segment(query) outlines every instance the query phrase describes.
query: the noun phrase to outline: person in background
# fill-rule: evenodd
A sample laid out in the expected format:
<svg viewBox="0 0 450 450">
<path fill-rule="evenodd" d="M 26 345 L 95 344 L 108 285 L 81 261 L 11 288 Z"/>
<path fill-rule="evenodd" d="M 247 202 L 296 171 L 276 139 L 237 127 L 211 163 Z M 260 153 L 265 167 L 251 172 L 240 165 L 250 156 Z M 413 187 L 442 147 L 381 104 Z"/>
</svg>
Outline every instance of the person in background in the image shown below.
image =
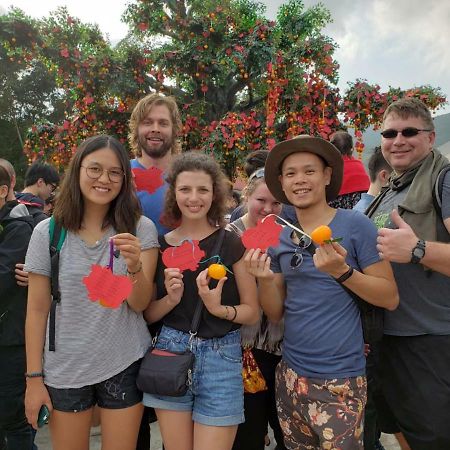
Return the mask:
<svg viewBox="0 0 450 450">
<path fill-rule="evenodd" d="M 141 99 L 134 108 L 129 121 L 129 143 L 136 157 L 131 162 L 137 189 L 137 195 L 144 215 L 152 220 L 155 224 L 159 234 L 164 234 L 169 231 L 162 216 L 165 194 L 167 190 L 166 173 L 174 155 L 179 151 L 178 137 L 181 131 L 182 125 L 179 110 L 174 98 L 152 93 Z"/>
<path fill-rule="evenodd" d="M 362 193 L 366 192 L 369 188 L 370 182 L 366 172 L 364 166 L 360 160 L 353 157 L 353 140 L 351 135 L 345 131 L 337 131 L 332 136 L 330 141 L 340 152 L 342 156 L 344 165 L 342 184 L 337 198 L 330 203 L 331 207 L 335 208 L 352 209 L 356 203 L 360 200 Z"/>
<path fill-rule="evenodd" d="M 284 449 L 283 436 L 278 419 L 275 398 L 275 369 L 281 358 L 281 347 L 283 332 L 283 323 L 271 323 L 261 309 L 259 321 L 253 325 L 245 325 L 241 327 L 241 338 L 242 348 L 250 350 L 266 382 L 267 389 L 259 392 L 251 393 L 245 392 L 244 397 L 245 422 L 239 425 L 235 441 L 232 450 L 264 450 L 265 440 L 269 423 L 273 431 L 278 450 Z M 240 218 L 230 224 L 227 228 L 240 236 L 247 229 L 255 227 L 259 221 L 271 214 L 279 215 L 281 211 L 281 203 L 275 199 L 268 189 L 264 177 L 264 168 L 258 168 L 249 178 L 243 194 L 247 212 Z"/>
<path fill-rule="evenodd" d="M 0 165 L 0 375 L 0 450 L 32 450 L 34 433 L 27 421 L 24 408 L 26 359 L 25 354 L 25 338 L 24 334 L 27 299 L 27 288 L 17 284 L 15 277 L 15 268 L 17 263 L 25 261 L 25 256 L 34 225 L 33 219 L 29 214 L 26 207 L 15 200 L 8 200 L 9 194 L 12 189 L 11 178 L 4 165 Z"/>
<path fill-rule="evenodd" d="M 35 225 L 48 217 L 44 212 L 45 202 L 54 192 L 58 186 L 60 181 L 59 174 L 53 166 L 36 160 L 28 169 L 25 175 L 24 188 L 22 192 L 16 193 L 16 197 L 20 203 L 25 204 L 35 221 Z"/>
<path fill-rule="evenodd" d="M 374 148 L 374 150 L 368 162 L 368 167 L 370 182 L 368 193 L 362 193 L 359 201 L 353 208 L 353 209 L 364 213 L 373 200 L 388 183 L 389 178 L 392 172 L 392 168 L 385 159 L 382 153 L 380 146 Z"/>
<path fill-rule="evenodd" d="M 157 349 L 173 352 L 185 351 L 189 344 L 195 358 L 191 385 L 183 396 L 176 397 L 144 394 L 144 404 L 155 408 L 166 450 L 231 450 L 238 424 L 244 421 L 243 399 L 242 364 L 239 328 L 241 324 L 251 324 L 256 322 L 259 315 L 255 280 L 244 268 L 244 247 L 239 237 L 233 232 L 225 231 L 224 239 L 219 253 L 221 261 L 229 270 L 219 281 L 211 280 L 208 275 L 208 268 L 200 262 L 195 271 L 165 266 L 160 255 L 156 274 L 157 300 L 151 303 L 144 314 L 148 322 L 162 321 L 163 325 L 156 342 Z M 169 185 L 165 205 L 166 217 L 175 227 L 172 231 L 160 237 L 161 250 L 171 252 L 185 241 L 198 243 L 199 248 L 205 252 L 205 258 L 210 258 L 215 243 L 225 224 L 224 219 L 227 191 L 225 177 L 217 163 L 206 154 L 194 152 L 186 152 L 174 159 L 167 180 Z M 197 335 L 191 336 L 189 332 L 198 300 L 204 303 Z"/>
</svg>

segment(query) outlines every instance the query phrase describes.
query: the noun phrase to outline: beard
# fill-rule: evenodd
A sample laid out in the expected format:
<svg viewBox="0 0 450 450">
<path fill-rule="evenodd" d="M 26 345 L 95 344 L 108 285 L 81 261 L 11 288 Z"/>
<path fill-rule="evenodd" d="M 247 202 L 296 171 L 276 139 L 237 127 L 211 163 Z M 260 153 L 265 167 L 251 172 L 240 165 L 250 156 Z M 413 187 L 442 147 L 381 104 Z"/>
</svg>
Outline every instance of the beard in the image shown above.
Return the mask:
<svg viewBox="0 0 450 450">
<path fill-rule="evenodd" d="M 152 158 L 161 158 L 165 156 L 172 148 L 175 142 L 173 138 L 170 140 L 163 140 L 159 147 L 152 147 L 148 145 L 145 138 L 139 138 L 139 144 L 143 152 L 147 155 Z"/>
</svg>

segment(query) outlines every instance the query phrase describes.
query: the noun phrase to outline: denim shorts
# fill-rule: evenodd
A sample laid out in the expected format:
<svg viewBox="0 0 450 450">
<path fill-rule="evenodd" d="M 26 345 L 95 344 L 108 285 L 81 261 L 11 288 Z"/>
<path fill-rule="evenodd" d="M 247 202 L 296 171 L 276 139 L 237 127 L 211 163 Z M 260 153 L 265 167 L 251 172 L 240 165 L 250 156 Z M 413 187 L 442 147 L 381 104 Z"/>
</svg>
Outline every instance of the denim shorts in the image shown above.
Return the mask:
<svg viewBox="0 0 450 450">
<path fill-rule="evenodd" d="M 89 409 L 97 404 L 99 407 L 107 409 L 120 409 L 134 406 L 142 401 L 142 394 L 138 389 L 136 385 L 136 378 L 142 360 L 138 360 L 125 369 L 121 372 L 104 381 L 91 385 L 84 386 L 80 388 L 59 389 L 50 386 L 46 386 L 50 396 L 52 403 L 54 409 L 63 412 L 79 412 Z"/>
<path fill-rule="evenodd" d="M 191 351 L 195 354 L 195 359 L 192 383 L 185 395 L 180 397 L 161 396 L 144 393 L 143 405 L 159 409 L 178 411 L 192 411 L 192 418 L 194 422 L 212 426 L 232 426 L 244 422 L 244 405 L 242 371 L 242 356 L 240 340 L 240 331 L 236 330 L 220 338 L 203 339 L 195 337 L 192 341 Z M 190 334 L 163 326 L 156 344 L 156 348 L 174 352 L 187 350 L 189 343 Z"/>
</svg>

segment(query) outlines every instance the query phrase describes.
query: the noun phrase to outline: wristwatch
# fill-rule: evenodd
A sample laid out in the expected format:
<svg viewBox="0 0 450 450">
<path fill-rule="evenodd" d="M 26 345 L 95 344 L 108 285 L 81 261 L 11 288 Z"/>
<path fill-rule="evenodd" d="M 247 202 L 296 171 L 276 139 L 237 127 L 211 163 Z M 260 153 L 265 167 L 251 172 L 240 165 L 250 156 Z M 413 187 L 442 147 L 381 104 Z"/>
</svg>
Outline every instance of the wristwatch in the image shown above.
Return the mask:
<svg viewBox="0 0 450 450">
<path fill-rule="evenodd" d="M 412 250 L 411 254 L 411 258 L 410 262 L 414 264 L 418 264 L 421 260 L 425 255 L 425 250 L 426 244 L 424 240 L 420 239 L 419 239 L 416 245 Z"/>
</svg>

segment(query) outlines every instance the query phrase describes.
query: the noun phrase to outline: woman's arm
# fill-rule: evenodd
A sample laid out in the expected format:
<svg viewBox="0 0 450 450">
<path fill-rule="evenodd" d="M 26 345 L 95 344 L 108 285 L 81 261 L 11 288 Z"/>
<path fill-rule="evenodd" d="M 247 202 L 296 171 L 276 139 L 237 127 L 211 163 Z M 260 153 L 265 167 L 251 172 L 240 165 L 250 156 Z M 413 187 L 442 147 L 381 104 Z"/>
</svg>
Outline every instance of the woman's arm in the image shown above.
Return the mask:
<svg viewBox="0 0 450 450">
<path fill-rule="evenodd" d="M 50 278 L 46 276 L 32 273 L 29 273 L 29 281 L 27 311 L 25 327 L 27 373 L 39 373 L 43 372 L 43 351 L 45 343 L 45 337 L 47 321 L 51 303 L 50 284 Z M 49 395 L 43 381 L 43 377 L 35 377 L 31 378 L 27 378 L 27 385 L 25 399 L 25 407 L 27 419 L 36 430 L 37 428 L 37 419 L 40 407 L 45 403 L 51 412 L 52 406 Z"/>
<path fill-rule="evenodd" d="M 153 323 L 161 319 L 173 309 L 173 308 L 180 303 L 184 290 L 183 275 L 178 268 L 167 268 L 164 270 L 165 278 L 165 284 L 167 295 L 158 300 L 151 301 L 144 313 L 144 317 L 148 323 Z M 156 285 L 153 290 L 156 294 Z"/>
<path fill-rule="evenodd" d="M 214 289 L 209 289 L 209 284 L 208 269 L 203 270 L 197 277 L 197 285 L 200 297 L 211 314 L 222 319 L 229 320 L 241 324 L 252 324 L 257 322 L 259 318 L 259 306 L 257 301 L 256 280 L 246 270 L 244 264 L 244 256 L 232 266 L 240 297 L 240 304 L 236 306 L 230 306 L 222 305 L 222 291 L 224 283 L 227 281 L 227 277 L 221 278 Z"/>
<path fill-rule="evenodd" d="M 127 302 L 134 311 L 139 312 L 144 311 L 148 306 L 153 296 L 154 283 L 154 279 L 158 255 L 158 248 L 152 248 L 141 252 L 140 259 L 142 263 L 142 270 L 136 269 L 138 272 L 134 274 L 130 269 L 128 275 L 133 283 L 133 290 L 127 300 Z"/>
<path fill-rule="evenodd" d="M 115 247 L 119 250 L 127 265 L 127 273 L 133 283 L 133 288 L 132 292 L 126 301 L 132 309 L 137 312 L 144 311 L 148 305 L 152 297 L 153 283 L 156 267 L 158 255 L 158 248 L 152 248 L 142 251 L 139 238 L 130 233 L 122 233 L 112 237 Z"/>
</svg>

